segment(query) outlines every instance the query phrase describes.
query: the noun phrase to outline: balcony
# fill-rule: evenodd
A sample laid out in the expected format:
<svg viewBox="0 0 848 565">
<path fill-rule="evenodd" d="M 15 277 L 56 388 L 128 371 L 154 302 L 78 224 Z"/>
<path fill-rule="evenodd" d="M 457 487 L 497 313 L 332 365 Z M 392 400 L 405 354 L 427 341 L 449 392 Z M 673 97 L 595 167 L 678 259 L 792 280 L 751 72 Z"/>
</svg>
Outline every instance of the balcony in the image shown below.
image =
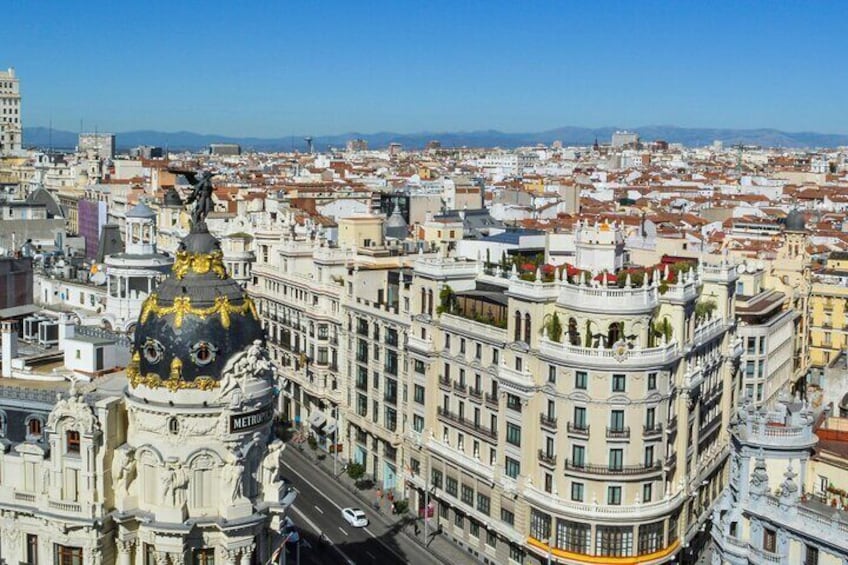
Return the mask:
<svg viewBox="0 0 848 565">
<path fill-rule="evenodd" d="M 493 409 L 499 409 L 499 400 L 497 395 L 489 393 L 485 393 L 485 403 Z"/>
<path fill-rule="evenodd" d="M 663 430 L 662 424 L 657 424 L 653 426 L 643 425 L 643 438 L 653 438 L 662 436 Z"/>
<path fill-rule="evenodd" d="M 632 315 L 645 314 L 653 311 L 658 304 L 659 294 L 657 285 L 642 287 L 623 288 L 600 286 L 596 287 L 563 282 L 561 286 L 558 302 L 572 309 L 595 314 L 600 313 L 614 313 L 618 315 Z"/>
<path fill-rule="evenodd" d="M 609 425 L 606 429 L 606 437 L 609 439 L 630 439 L 630 430 L 629 426 L 619 427 L 609 427 Z"/>
<path fill-rule="evenodd" d="M 407 339 L 407 348 L 412 352 L 421 355 L 428 355 L 435 352 L 432 339 L 428 338 L 421 338 L 410 333 Z"/>
<path fill-rule="evenodd" d="M 661 461 L 656 461 L 650 465 L 623 465 L 615 466 L 591 464 L 583 462 L 577 462 L 567 459 L 565 461 L 565 470 L 570 471 L 595 475 L 606 475 L 627 476 L 642 475 L 661 472 L 662 468 Z"/>
<path fill-rule="evenodd" d="M 465 418 L 459 415 L 439 407 L 438 414 L 439 419 L 456 427 L 461 429 L 470 434 L 486 440 L 497 441 L 497 432 L 484 427 L 479 424 Z"/>
<path fill-rule="evenodd" d="M 549 430 L 556 431 L 557 427 L 557 418 L 550 415 L 544 414 L 540 414 L 540 425 L 544 428 Z"/>
<path fill-rule="evenodd" d="M 443 375 L 439 375 L 438 381 L 439 387 L 443 389 L 448 391 L 451 389 L 451 385 L 452 383 L 450 378 L 446 377 Z"/>
<path fill-rule="evenodd" d="M 556 454 L 548 453 L 544 450 L 540 449 L 538 451 L 538 458 L 540 463 L 548 467 L 555 468 L 557 459 Z"/>
<path fill-rule="evenodd" d="M 471 399 L 476 401 L 481 402 L 483 398 L 483 393 L 481 389 L 475 388 L 470 388 L 468 391 L 468 395 Z"/>
<path fill-rule="evenodd" d="M 452 385 L 453 390 L 457 393 L 463 395 L 463 396 L 467 394 L 468 387 L 467 384 L 454 382 Z"/>
<path fill-rule="evenodd" d="M 589 434 L 589 425 L 584 423 L 579 423 L 577 424 L 570 422 L 567 425 L 567 433 L 570 435 L 586 438 L 588 438 Z"/>
<path fill-rule="evenodd" d="M 587 368 L 610 369 L 632 369 L 656 367 L 668 365 L 678 358 L 680 354 L 678 342 L 674 339 L 668 343 L 653 348 L 627 348 L 615 349 L 587 347 L 555 342 L 542 337 L 539 342 L 540 356 L 562 361 L 568 364 L 578 364 Z"/>
</svg>

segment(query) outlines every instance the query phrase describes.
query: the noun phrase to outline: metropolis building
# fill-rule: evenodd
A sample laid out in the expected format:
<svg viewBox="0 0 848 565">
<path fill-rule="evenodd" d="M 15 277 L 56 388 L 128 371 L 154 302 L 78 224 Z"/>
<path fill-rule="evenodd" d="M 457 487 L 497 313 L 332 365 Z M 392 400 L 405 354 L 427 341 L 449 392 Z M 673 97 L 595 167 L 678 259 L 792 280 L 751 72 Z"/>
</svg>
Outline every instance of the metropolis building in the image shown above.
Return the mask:
<svg viewBox="0 0 848 565">
<path fill-rule="evenodd" d="M 293 494 L 286 493 L 279 473 L 282 444 L 273 440 L 271 427 L 274 412 L 276 375 L 266 351 L 264 333 L 252 301 L 226 271 L 219 242 L 209 234 L 201 216 L 179 246 L 172 272 L 144 302 L 135 333 L 132 360 L 125 373 L 93 381 L 83 389 L 74 384 L 51 403 L 45 395 L 21 385 L 4 383 L 0 459 L 0 557 L 3 563 L 35 563 L 148 565 L 213 564 L 245 565 L 266 562 L 281 541 L 272 537 Z M 18 396 L 7 401 L 13 388 Z"/>
</svg>

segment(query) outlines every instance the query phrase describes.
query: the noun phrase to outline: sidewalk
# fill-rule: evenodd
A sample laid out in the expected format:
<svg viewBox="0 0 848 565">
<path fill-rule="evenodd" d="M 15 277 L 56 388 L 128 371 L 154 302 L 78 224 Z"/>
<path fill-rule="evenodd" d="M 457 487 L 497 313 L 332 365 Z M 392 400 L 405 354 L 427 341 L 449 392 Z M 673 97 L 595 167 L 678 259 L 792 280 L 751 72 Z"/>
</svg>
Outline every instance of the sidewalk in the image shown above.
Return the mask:
<svg viewBox="0 0 848 565">
<path fill-rule="evenodd" d="M 362 504 L 376 511 L 383 522 L 390 527 L 395 527 L 410 541 L 427 548 L 431 555 L 446 565 L 457 565 L 477 561 L 473 555 L 463 550 L 443 536 L 433 531 L 438 529 L 436 518 L 430 520 L 428 540 L 425 540 L 423 520 L 410 513 L 402 515 L 392 515 L 390 508 L 390 503 L 384 498 L 378 510 L 374 505 L 378 498 L 376 486 L 370 489 L 362 490 L 356 488 L 354 482 L 347 474 L 342 472 L 343 465 L 339 462 L 336 471 L 335 480 L 362 501 Z M 299 451 L 304 457 L 329 476 L 333 478 L 333 459 L 331 455 L 319 450 L 313 450 L 304 442 L 299 445 L 289 444 L 286 449 Z M 318 458 L 323 454 L 323 460 Z M 416 524 L 418 532 L 416 536 Z"/>
</svg>

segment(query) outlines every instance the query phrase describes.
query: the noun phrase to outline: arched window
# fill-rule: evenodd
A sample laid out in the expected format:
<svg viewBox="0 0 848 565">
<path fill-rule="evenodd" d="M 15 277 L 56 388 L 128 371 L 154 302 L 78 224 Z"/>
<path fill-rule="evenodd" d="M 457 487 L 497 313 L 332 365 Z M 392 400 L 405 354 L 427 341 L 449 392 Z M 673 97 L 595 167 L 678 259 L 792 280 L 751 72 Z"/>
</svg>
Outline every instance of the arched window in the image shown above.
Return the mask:
<svg viewBox="0 0 848 565">
<path fill-rule="evenodd" d="M 532 326 L 531 321 L 531 317 L 529 313 L 525 314 L 524 327 L 524 342 L 529 345 L 531 341 L 531 330 Z"/>
<path fill-rule="evenodd" d="M 623 328 L 623 322 L 614 322 L 610 324 L 608 329 L 607 340 L 607 347 L 612 347 L 616 343 L 622 339 L 623 335 L 622 326 Z"/>
<path fill-rule="evenodd" d="M 514 341 L 520 341 L 522 336 L 521 329 L 522 317 L 520 312 L 516 310 L 514 317 L 515 328 L 514 329 Z"/>
<path fill-rule="evenodd" d="M 43 423 L 40 417 L 35 416 L 31 416 L 26 420 L 27 436 L 27 440 L 34 441 L 40 441 L 43 436 Z"/>
</svg>

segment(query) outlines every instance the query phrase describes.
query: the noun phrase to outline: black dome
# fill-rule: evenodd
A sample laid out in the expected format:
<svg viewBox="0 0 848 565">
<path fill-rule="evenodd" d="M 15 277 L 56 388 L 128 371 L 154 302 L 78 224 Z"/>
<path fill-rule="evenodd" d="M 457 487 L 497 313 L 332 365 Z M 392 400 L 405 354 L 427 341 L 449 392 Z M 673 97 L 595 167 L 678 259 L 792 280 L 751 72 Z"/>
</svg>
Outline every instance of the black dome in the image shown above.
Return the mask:
<svg viewBox="0 0 848 565">
<path fill-rule="evenodd" d="M 797 210 L 792 210 L 787 216 L 785 220 L 785 227 L 786 231 L 792 231 L 799 232 L 806 231 L 806 222 L 803 213 Z"/>
<path fill-rule="evenodd" d="M 132 368 L 127 372 L 132 383 L 173 388 L 215 388 L 228 359 L 246 349 L 256 340 L 266 340 L 254 304 L 237 283 L 229 277 L 224 267 L 219 241 L 208 232 L 204 222 L 194 226 L 179 246 L 172 272 L 145 302 L 136 328 Z"/>
</svg>

